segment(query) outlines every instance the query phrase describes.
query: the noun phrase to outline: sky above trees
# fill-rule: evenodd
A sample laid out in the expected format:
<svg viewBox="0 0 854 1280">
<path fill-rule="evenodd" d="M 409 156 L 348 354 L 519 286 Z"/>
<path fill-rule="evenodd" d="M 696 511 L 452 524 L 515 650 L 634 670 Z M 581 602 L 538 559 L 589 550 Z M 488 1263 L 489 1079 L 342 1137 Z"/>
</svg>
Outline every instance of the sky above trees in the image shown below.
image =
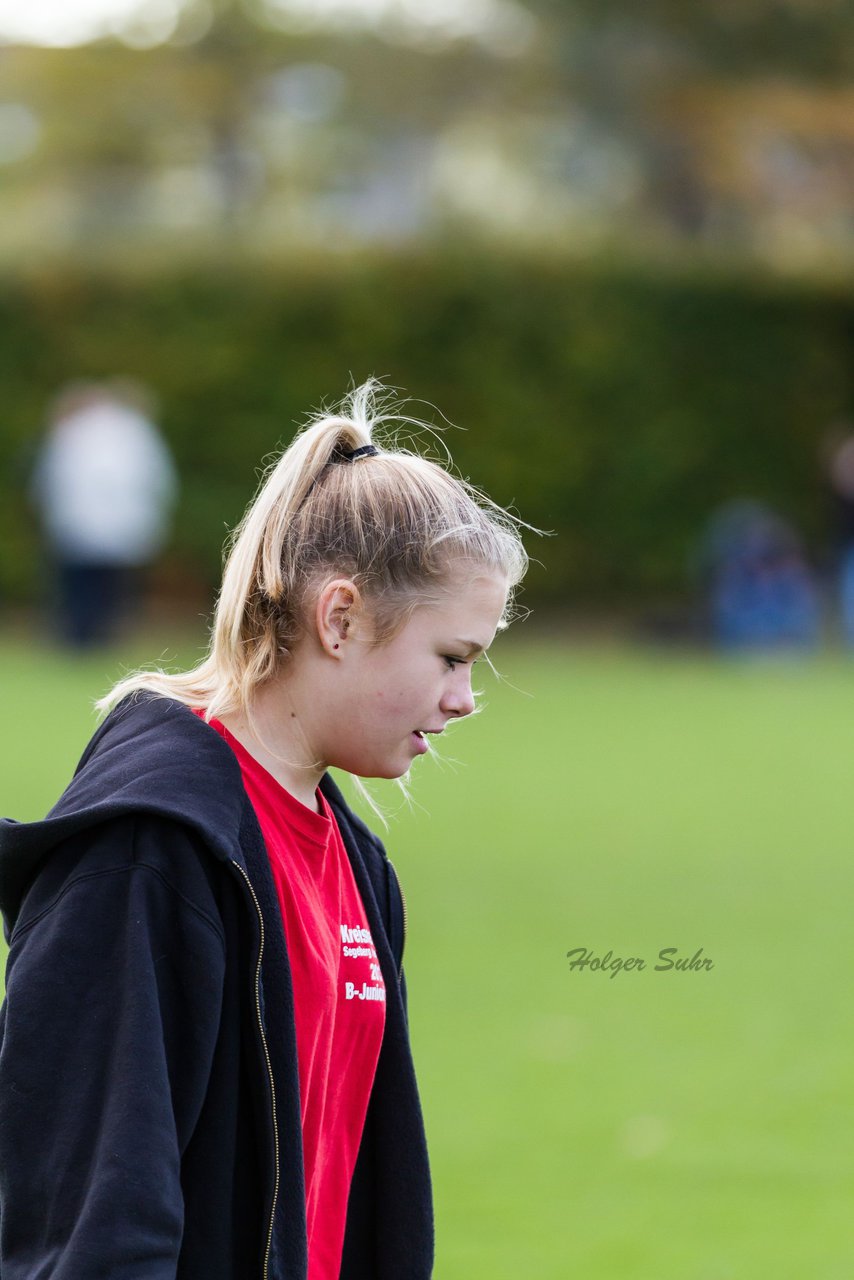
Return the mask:
<svg viewBox="0 0 854 1280">
<path fill-rule="evenodd" d="M 274 23 L 277 19 L 293 29 L 390 26 L 407 27 L 415 34 L 422 32 L 425 38 L 483 37 L 504 44 L 513 52 L 529 38 L 536 20 L 517 0 L 262 0 L 260 7 Z M 221 5 L 220 0 L 33 0 L 25 6 L 14 0 L 0 0 L 0 40 L 64 47 L 78 44 L 115 34 L 134 46 L 149 47 L 170 39 L 190 8 L 196 11 L 198 23 L 204 24 Z"/>
</svg>

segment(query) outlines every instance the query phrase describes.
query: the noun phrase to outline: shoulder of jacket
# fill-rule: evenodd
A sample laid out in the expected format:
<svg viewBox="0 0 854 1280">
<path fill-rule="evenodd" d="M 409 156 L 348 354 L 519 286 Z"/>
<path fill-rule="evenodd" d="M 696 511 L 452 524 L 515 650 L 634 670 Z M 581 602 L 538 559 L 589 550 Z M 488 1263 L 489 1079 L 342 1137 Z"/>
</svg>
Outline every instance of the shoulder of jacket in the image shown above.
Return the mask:
<svg viewBox="0 0 854 1280">
<path fill-rule="evenodd" d="M 204 840 L 197 831 L 169 817 L 155 813 L 133 812 L 120 815 L 69 836 L 53 848 L 36 873 L 24 897 L 12 936 L 19 934 L 56 909 L 76 889 L 85 883 L 87 893 L 94 894 L 99 885 L 109 889 L 108 898 L 112 899 L 121 879 L 140 874 L 153 877 L 165 892 L 206 925 L 223 941 L 224 935 L 218 908 L 215 882 L 217 862 L 206 850 Z"/>
</svg>

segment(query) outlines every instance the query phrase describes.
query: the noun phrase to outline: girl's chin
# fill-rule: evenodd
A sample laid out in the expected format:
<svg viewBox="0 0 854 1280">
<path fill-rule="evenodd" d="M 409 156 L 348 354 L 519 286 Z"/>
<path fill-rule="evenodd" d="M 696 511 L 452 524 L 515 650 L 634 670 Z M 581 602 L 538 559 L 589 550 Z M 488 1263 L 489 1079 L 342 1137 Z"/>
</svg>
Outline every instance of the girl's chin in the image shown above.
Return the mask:
<svg viewBox="0 0 854 1280">
<path fill-rule="evenodd" d="M 381 765 L 375 764 L 361 768 L 344 765 L 339 766 L 355 776 L 368 780 L 372 779 L 395 780 L 405 776 L 414 762 L 410 759 Z"/>
</svg>

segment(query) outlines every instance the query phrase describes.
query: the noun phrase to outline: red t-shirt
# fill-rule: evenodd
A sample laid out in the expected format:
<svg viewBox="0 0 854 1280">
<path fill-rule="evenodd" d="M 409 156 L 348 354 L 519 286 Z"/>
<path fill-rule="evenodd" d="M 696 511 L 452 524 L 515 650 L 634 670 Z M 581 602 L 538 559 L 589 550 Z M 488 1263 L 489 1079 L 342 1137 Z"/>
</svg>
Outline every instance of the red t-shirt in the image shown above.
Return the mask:
<svg viewBox="0 0 854 1280">
<path fill-rule="evenodd" d="M 233 748 L 266 844 L 281 907 L 293 983 L 303 1139 L 309 1264 L 307 1280 L 339 1280 L 348 1197 L 383 1035 L 386 991 L 364 910 L 337 824 L 325 798 L 318 792 L 321 813 L 314 813 L 284 789 L 219 722 L 210 723 Z"/>
</svg>

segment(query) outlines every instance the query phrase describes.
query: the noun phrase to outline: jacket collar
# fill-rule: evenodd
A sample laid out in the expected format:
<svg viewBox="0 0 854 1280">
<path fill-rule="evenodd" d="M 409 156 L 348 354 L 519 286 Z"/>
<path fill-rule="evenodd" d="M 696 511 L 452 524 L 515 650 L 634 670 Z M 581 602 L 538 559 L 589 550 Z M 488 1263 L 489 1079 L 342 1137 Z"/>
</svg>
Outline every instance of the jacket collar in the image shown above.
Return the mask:
<svg viewBox="0 0 854 1280">
<path fill-rule="evenodd" d="M 16 918 L 22 896 L 39 864 L 54 845 L 92 826 L 132 812 L 148 812 L 171 818 L 198 830 L 216 858 L 242 861 L 241 830 L 251 811 L 236 758 L 224 739 L 183 703 L 142 691 L 125 698 L 101 724 L 85 749 L 71 782 L 45 819 L 30 824 L 0 819 L 0 909 L 9 922 Z M 320 785 L 341 826 L 354 827 L 351 839 L 377 844 L 376 838 L 350 809 L 333 779 L 326 773 Z"/>
</svg>

